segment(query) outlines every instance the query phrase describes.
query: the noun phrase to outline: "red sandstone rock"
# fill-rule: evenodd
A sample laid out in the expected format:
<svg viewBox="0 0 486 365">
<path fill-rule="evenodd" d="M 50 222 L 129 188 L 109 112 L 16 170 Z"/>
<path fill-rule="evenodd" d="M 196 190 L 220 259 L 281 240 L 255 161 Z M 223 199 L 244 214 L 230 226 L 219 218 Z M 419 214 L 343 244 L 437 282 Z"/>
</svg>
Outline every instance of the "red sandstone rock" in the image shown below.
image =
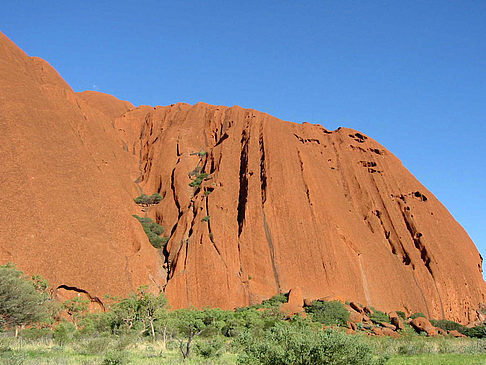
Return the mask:
<svg viewBox="0 0 486 365">
<path fill-rule="evenodd" d="M 314 299 L 305 298 L 304 301 L 304 306 L 308 307 L 311 306 L 314 300 Z"/>
<path fill-rule="evenodd" d="M 352 330 L 355 331 L 357 330 L 357 324 L 353 322 L 349 321 L 347 321 L 347 327 Z"/>
<path fill-rule="evenodd" d="M 138 211 L 132 199 L 139 193 L 127 168 L 132 162 L 120 146 L 117 133 L 112 126 L 112 120 L 80 99 L 48 63 L 40 59 L 28 56 L 0 32 L 0 264 L 12 262 L 29 274 L 39 273 L 47 279 L 60 299 L 79 295 L 91 299 L 93 307 L 101 307 L 104 294 L 125 295 L 142 284 L 163 285 L 165 281 L 161 260 L 157 251 L 151 246 L 139 224 L 131 215 Z"/>
<path fill-rule="evenodd" d="M 380 325 L 381 326 L 385 328 L 391 329 L 393 332 L 396 328 L 397 327 L 393 325 L 385 322 L 381 322 Z"/>
<path fill-rule="evenodd" d="M 97 298 L 107 293 L 124 294 L 143 283 L 163 286 L 173 309 L 186 306 L 232 308 L 252 304 L 299 286 L 306 298 L 343 298 L 387 311 L 406 307 L 409 312 L 422 312 L 431 318 L 446 318 L 464 323 L 477 319 L 477 310 L 486 300 L 480 255 L 467 234 L 444 207 L 388 150 L 367 136 L 345 127 L 331 132 L 319 125 L 284 122 L 265 113 L 243 108 L 180 103 L 164 107 L 135 107 L 100 93 L 75 93 L 45 61 L 29 57 L 0 33 L 0 159 L 2 186 L 0 193 L 0 262 L 13 261 L 29 273 L 41 273 L 54 285 L 82 289 Z M 135 180 L 146 193 L 158 192 L 166 198 L 147 213 L 163 225 L 170 236 L 165 267 L 131 214 L 140 213 L 131 200 L 140 193 Z M 192 187 L 190 173 L 199 167 L 211 175 L 198 188 Z"/>
<path fill-rule="evenodd" d="M 456 330 L 451 330 L 447 333 L 452 336 L 457 338 L 462 337 L 468 337 Z"/>
<path fill-rule="evenodd" d="M 439 335 L 447 335 L 448 333 L 447 331 L 441 328 L 436 327 L 437 331 Z"/>
<path fill-rule="evenodd" d="M 352 302 L 348 305 L 357 312 L 360 313 L 364 313 L 363 308 L 358 304 L 354 302 Z"/>
<path fill-rule="evenodd" d="M 395 330 L 404 330 L 405 327 L 404 326 L 403 322 L 399 316 L 398 315 L 396 316 L 390 316 L 391 324 L 395 326 Z"/>
<path fill-rule="evenodd" d="M 363 309 L 363 314 L 364 312 L 367 316 L 371 316 L 369 315 L 373 314 L 373 310 L 369 307 L 368 306 L 364 306 Z"/>
<path fill-rule="evenodd" d="M 304 311 L 304 301 L 302 291 L 299 287 L 294 289 L 290 290 L 288 300 L 288 302 L 283 304 L 281 307 L 281 309 L 284 313 L 289 314 L 294 314 L 299 313 Z"/>
<path fill-rule="evenodd" d="M 395 338 L 401 337 L 395 332 L 395 331 L 389 328 L 385 327 L 380 329 L 382 330 L 382 333 L 383 335 L 388 336 Z"/>
<path fill-rule="evenodd" d="M 420 331 L 424 331 L 426 332 L 428 336 L 437 336 L 438 334 L 437 328 L 436 328 L 432 325 L 428 319 L 421 317 L 417 317 L 410 322 L 410 324 L 415 330 Z"/>
<path fill-rule="evenodd" d="M 91 107 L 101 112 L 107 116 L 111 120 L 115 119 L 134 107 L 130 102 L 120 100 L 111 95 L 95 91 L 85 91 L 77 94 L 78 97 Z"/>
<path fill-rule="evenodd" d="M 374 327 L 372 330 L 373 334 L 377 336 L 384 336 L 385 334 L 383 330 L 384 330 L 383 328 L 379 327 Z"/>
</svg>

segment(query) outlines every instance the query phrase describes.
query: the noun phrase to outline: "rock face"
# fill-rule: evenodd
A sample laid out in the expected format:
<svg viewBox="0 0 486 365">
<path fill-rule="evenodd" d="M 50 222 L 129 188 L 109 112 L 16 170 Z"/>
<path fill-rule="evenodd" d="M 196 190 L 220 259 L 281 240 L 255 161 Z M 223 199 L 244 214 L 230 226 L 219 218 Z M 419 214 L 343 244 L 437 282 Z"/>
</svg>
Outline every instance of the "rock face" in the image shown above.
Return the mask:
<svg viewBox="0 0 486 365">
<path fill-rule="evenodd" d="M 138 224 L 131 216 L 137 208 L 132 199 L 138 192 L 127 167 L 131 162 L 117 141 L 117 135 L 111 124 L 113 115 L 88 106 L 93 100 L 77 96 L 52 67 L 41 59 L 29 57 L 0 32 L 0 265 L 11 261 L 27 273 L 41 273 L 63 298 L 70 295 L 66 292 L 81 293 L 98 303 L 105 293 L 122 295 L 142 284 L 164 284 L 165 280 L 160 257 L 150 244 Z"/>
<path fill-rule="evenodd" d="M 304 298 L 345 298 L 388 311 L 422 312 L 432 318 L 449 318 L 462 321 L 472 320 L 477 314 L 471 310 L 484 301 L 484 283 L 481 273 L 481 257 L 466 233 L 438 200 L 405 169 L 399 160 L 375 141 L 353 130 L 342 128 L 332 132 L 318 125 L 289 123 L 260 112 L 234 107 L 230 108 L 199 103 L 193 106 L 186 104 L 131 110 L 115 121 L 125 145 L 132 146 L 133 156 L 140 156 L 142 176 L 141 182 L 147 192 L 159 191 L 165 198 L 152 214 L 171 232 L 167 255 L 169 270 L 166 294 L 174 307 L 212 305 L 228 308 L 256 303 L 275 294 L 297 287 L 301 288 Z M 211 175 L 198 187 L 189 187 L 197 168 Z M 194 153 L 205 150 L 202 157 Z"/>
<path fill-rule="evenodd" d="M 181 103 L 164 107 L 134 107 L 104 94 L 88 93 L 75 94 L 46 62 L 28 57 L 2 35 L 0 39 L 0 158 L 2 189 L 0 196 L 0 260 L 17 262 L 22 269 L 43 274 L 56 285 L 78 286 L 99 296 L 109 292 L 126 292 L 141 282 L 162 285 L 173 308 L 206 305 L 228 308 L 249 305 L 298 287 L 304 299 L 346 299 L 387 311 L 423 312 L 429 317 L 468 322 L 477 319 L 476 309 L 485 301 L 486 290 L 481 271 L 481 258 L 471 239 L 440 202 L 404 168 L 400 161 L 376 141 L 352 129 L 327 130 L 319 125 L 289 123 L 254 110 L 203 104 L 190 105 Z M 150 245 L 132 214 L 137 212 L 132 200 L 141 191 L 148 194 L 159 192 L 165 199 L 147 213 L 167 230 L 170 239 L 162 258 Z"/>
</svg>

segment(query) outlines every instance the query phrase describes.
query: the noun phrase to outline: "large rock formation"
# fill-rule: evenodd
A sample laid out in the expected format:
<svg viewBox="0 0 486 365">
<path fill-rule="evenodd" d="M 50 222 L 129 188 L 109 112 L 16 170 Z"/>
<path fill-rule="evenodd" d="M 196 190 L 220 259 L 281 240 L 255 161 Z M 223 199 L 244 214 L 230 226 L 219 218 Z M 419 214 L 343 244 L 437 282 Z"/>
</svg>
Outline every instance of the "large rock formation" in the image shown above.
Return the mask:
<svg viewBox="0 0 486 365">
<path fill-rule="evenodd" d="M 142 184 L 147 192 L 159 191 L 165 198 L 152 215 L 171 232 L 167 255 L 169 271 L 166 293 L 173 306 L 212 305 L 226 308 L 256 303 L 276 293 L 300 287 L 305 298 L 331 298 L 350 299 L 388 311 L 401 309 L 410 312 L 423 312 L 431 318 L 448 318 L 465 321 L 475 318 L 475 309 L 484 301 L 484 284 L 481 272 L 481 257 L 466 233 L 437 199 L 406 170 L 397 158 L 375 141 L 353 130 L 342 128 L 332 132 L 318 125 L 289 123 L 260 112 L 234 107 L 229 108 L 200 103 L 196 105 L 179 104 L 163 107 L 134 109 L 115 120 L 115 125 L 121 132 L 123 142 L 141 162 Z M 197 167 L 211 176 L 199 188 L 188 186 L 194 178 L 189 176 Z"/>
<path fill-rule="evenodd" d="M 306 299 L 347 299 L 388 311 L 422 312 L 433 318 L 447 318 L 464 322 L 475 320 L 486 292 L 481 270 L 481 258 L 471 239 L 440 202 L 403 167 L 399 160 L 374 140 L 346 127 L 331 132 L 319 125 L 284 122 L 266 114 L 238 107 L 178 104 L 164 107 L 134 107 L 102 93 L 74 93 L 45 61 L 29 58 L 2 35 L 0 41 L 0 158 L 2 189 L 0 193 L 0 260 L 17 262 L 22 269 L 43 274 L 55 284 L 82 288 L 99 297 L 108 292 L 127 292 L 139 284 L 151 282 L 164 288 L 172 307 L 211 305 L 226 308 L 244 306 L 295 288 Z M 165 199 L 147 213 L 165 228 L 170 239 L 166 249 L 159 253 L 151 247 L 132 214 L 137 211 L 132 200 L 140 190 L 148 194 L 159 192 Z"/>
<path fill-rule="evenodd" d="M 51 66 L 41 59 L 29 57 L 0 32 L 0 265 L 11 261 L 30 273 L 41 273 L 61 295 L 66 291 L 82 293 L 97 301 L 106 293 L 122 295 L 148 282 L 163 284 L 165 280 L 160 257 L 148 241 L 138 223 L 131 216 L 137 208 L 132 199 L 138 192 L 133 182 L 136 170 L 127 169 L 131 161 L 119 145 L 112 123 L 115 108 L 106 108 L 109 112 L 90 107 L 86 102 L 94 103 L 94 98 L 78 97 Z M 120 109 L 121 114 L 128 109 Z"/>
</svg>

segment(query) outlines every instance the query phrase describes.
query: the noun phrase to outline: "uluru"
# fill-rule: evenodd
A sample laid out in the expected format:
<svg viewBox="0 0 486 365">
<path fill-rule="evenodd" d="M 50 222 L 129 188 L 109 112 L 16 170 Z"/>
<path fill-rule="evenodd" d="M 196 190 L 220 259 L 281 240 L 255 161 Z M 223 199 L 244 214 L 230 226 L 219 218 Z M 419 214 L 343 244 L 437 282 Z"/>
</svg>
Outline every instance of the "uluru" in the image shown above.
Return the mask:
<svg viewBox="0 0 486 365">
<path fill-rule="evenodd" d="M 356 302 L 386 311 L 422 312 L 430 318 L 445 318 L 463 323 L 476 322 L 486 301 L 481 257 L 472 240 L 446 207 L 406 169 L 397 157 L 371 137 L 350 128 L 331 130 L 317 124 L 288 122 L 259 111 L 237 107 L 179 103 L 166 106 L 138 106 L 97 91 L 74 92 L 52 66 L 42 59 L 30 57 L 0 32 L 0 264 L 13 262 L 25 272 L 44 276 L 60 298 L 72 292 L 83 293 L 97 306 L 103 307 L 104 295 L 125 295 L 143 284 L 164 290 L 172 308 L 212 306 L 229 309 L 256 304 L 279 293 L 298 292 L 302 300 L 331 299 Z M 135 216 L 149 218 L 164 228 L 165 246 L 154 248 Z M 134 197 L 158 193 L 163 199 L 157 204 L 136 205 Z"/>
</svg>

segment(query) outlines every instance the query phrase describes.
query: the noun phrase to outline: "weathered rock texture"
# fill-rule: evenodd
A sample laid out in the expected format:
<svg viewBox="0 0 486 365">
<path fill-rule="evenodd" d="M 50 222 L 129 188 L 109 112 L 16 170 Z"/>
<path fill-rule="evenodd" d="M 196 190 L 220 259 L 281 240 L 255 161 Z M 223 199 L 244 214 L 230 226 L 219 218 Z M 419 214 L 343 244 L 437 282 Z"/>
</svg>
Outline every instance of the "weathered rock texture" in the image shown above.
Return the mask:
<svg viewBox="0 0 486 365">
<path fill-rule="evenodd" d="M 193 305 L 231 308 L 259 302 L 277 293 L 297 289 L 304 299 L 348 299 L 386 311 L 422 312 L 433 318 L 447 318 L 464 322 L 475 320 L 486 291 L 481 272 L 481 258 L 470 238 L 439 201 L 406 170 L 397 158 L 372 139 L 346 127 L 331 132 L 319 125 L 284 122 L 266 114 L 242 108 L 180 103 L 165 107 L 132 106 L 100 93 L 74 94 L 54 70 L 43 61 L 28 57 L 2 35 L 0 39 L 0 154 L 2 190 L 0 194 L 0 259 L 17 262 L 21 268 L 45 275 L 57 285 L 79 286 L 98 295 L 114 291 L 128 291 L 138 283 L 151 281 L 162 284 L 173 308 Z M 165 272 L 158 252 L 150 246 L 132 215 L 138 187 L 148 194 L 158 192 L 166 198 L 148 212 L 171 236 L 166 250 L 162 251 Z M 211 175 L 198 187 L 188 186 L 202 171 Z"/>
<path fill-rule="evenodd" d="M 80 293 L 91 298 L 95 302 L 106 293 L 122 295 L 142 284 L 165 282 L 161 259 L 131 215 L 138 210 L 132 199 L 138 191 L 127 167 L 131 161 L 120 146 L 111 119 L 115 113 L 115 106 L 100 110 L 88 106 L 87 101 L 95 105 L 96 95 L 78 97 L 51 66 L 41 59 L 29 57 L 0 32 L 0 264 L 13 262 L 28 273 L 41 273 L 63 297 L 67 292 Z M 119 108 L 121 115 L 127 108 Z M 106 100 L 101 94 L 100 100 Z"/>
<path fill-rule="evenodd" d="M 180 104 L 164 107 L 134 109 L 116 119 L 115 126 L 120 130 L 123 142 L 141 162 L 141 183 L 147 192 L 159 191 L 166 199 L 154 209 L 153 216 L 172 233 L 167 252 L 169 271 L 166 293 L 174 307 L 212 305 L 228 308 L 256 303 L 278 292 L 286 292 L 293 288 L 301 288 L 304 298 L 347 298 L 388 311 L 401 309 L 409 313 L 424 312 L 430 317 L 469 321 L 476 317 L 475 309 L 484 301 L 484 284 L 481 273 L 481 258 L 467 234 L 437 199 L 406 170 L 397 158 L 373 140 L 353 130 L 342 128 L 332 132 L 318 125 L 288 123 L 260 112 L 234 107 L 229 108 L 200 103 L 196 105 Z M 211 177 L 198 188 L 190 187 L 190 176 L 197 166 Z M 206 151 L 204 156 L 195 155 L 199 151 Z M 202 220 L 210 215 L 208 223 Z"/>
</svg>

